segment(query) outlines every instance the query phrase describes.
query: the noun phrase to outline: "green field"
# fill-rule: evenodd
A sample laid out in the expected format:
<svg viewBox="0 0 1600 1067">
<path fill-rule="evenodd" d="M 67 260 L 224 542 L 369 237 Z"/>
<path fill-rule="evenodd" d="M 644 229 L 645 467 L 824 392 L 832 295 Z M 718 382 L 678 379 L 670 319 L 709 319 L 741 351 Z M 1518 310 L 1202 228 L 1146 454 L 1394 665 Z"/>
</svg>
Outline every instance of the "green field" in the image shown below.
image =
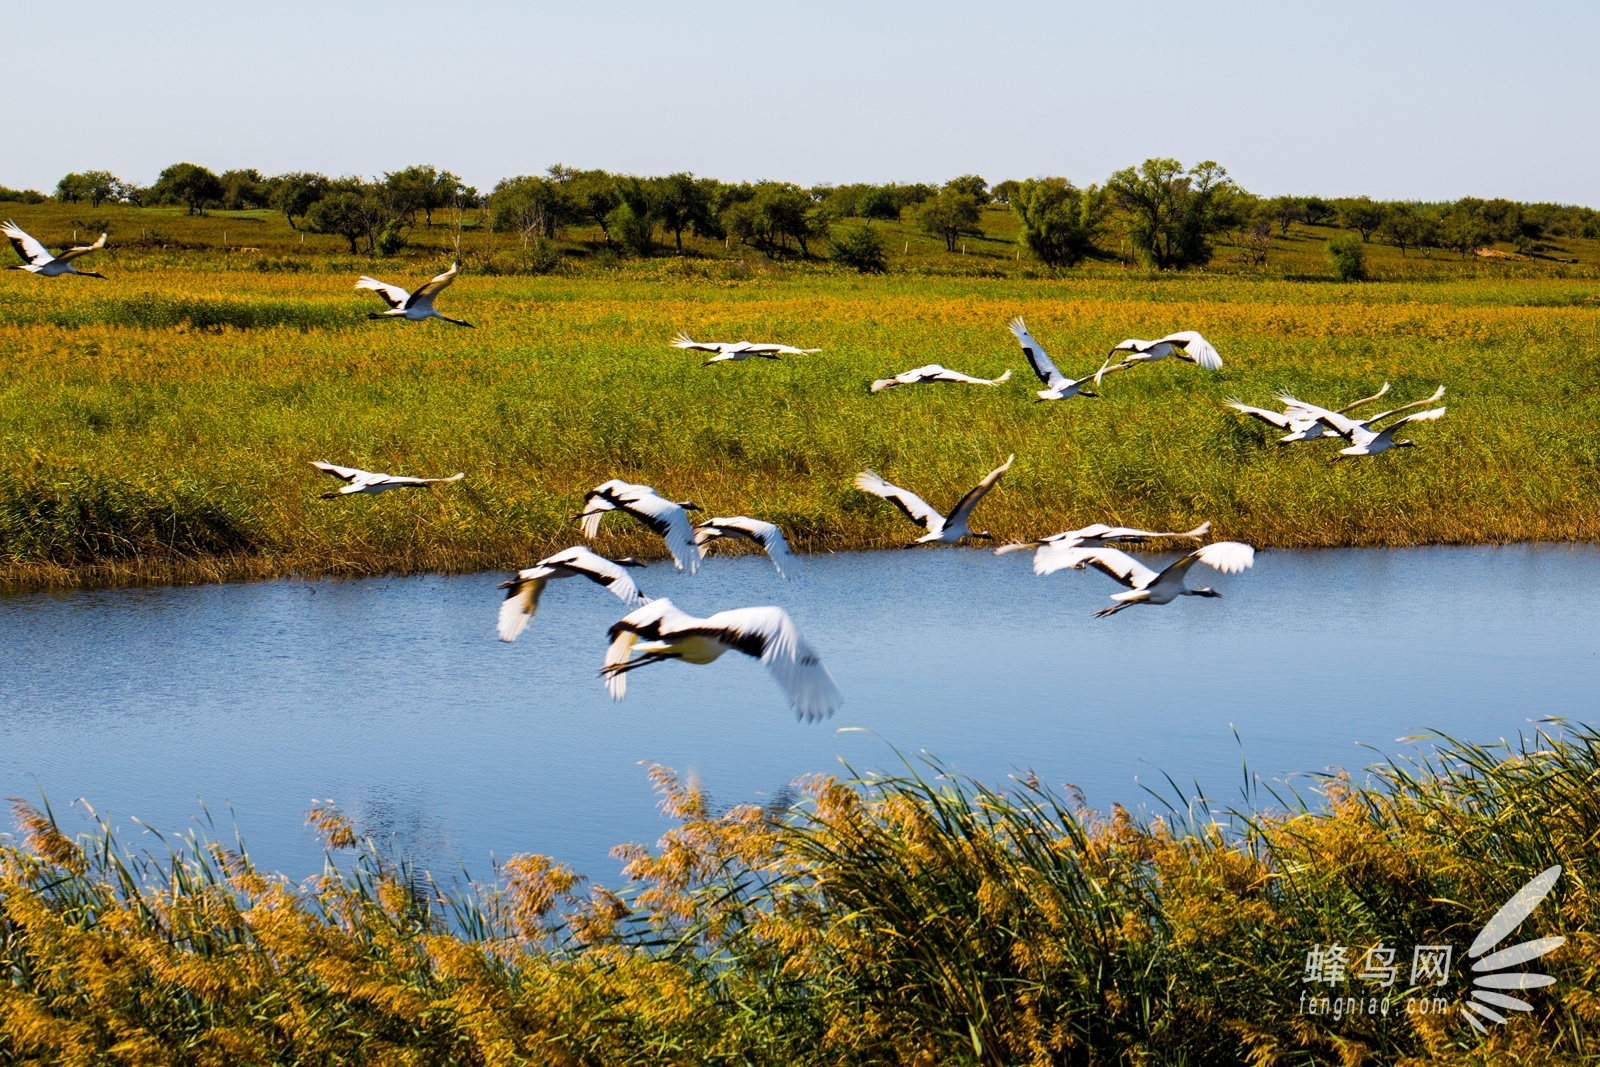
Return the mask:
<svg viewBox="0 0 1600 1067">
<path fill-rule="evenodd" d="M 26 584 L 482 569 L 522 565 L 580 538 L 573 516 L 587 487 L 618 475 L 721 514 L 746 513 L 780 521 L 801 550 L 899 546 L 916 533 L 892 507 L 851 488 L 865 466 L 945 507 L 1012 451 L 1018 462 L 978 512 L 977 525 L 1013 539 L 1103 520 L 1183 529 L 1209 518 L 1216 534 L 1270 547 L 1594 539 L 1600 535 L 1599 243 L 1551 242 L 1531 260 L 1465 259 L 1369 246 L 1369 283 L 1331 282 L 1321 245 L 1333 231 L 1301 226 L 1276 242 L 1265 267 L 1242 267 L 1221 247 L 1211 270 L 1159 276 L 1109 260 L 1054 274 L 1016 256 L 1009 214 L 992 208 L 965 256 L 905 227 L 884 226 L 892 273 L 865 277 L 821 261 L 777 262 L 734 243 L 690 241 L 689 258 L 623 259 L 580 230 L 567 234 L 563 265 L 548 275 L 517 274 L 513 239 L 463 228 L 463 274 L 438 303 L 479 328 L 367 321 L 379 300 L 350 288 L 360 272 L 410 285 L 449 264 L 457 231 L 446 225 L 414 229 L 408 251 L 387 261 L 344 255 L 339 238 L 299 234 L 270 212 L 185 217 L 179 209 L 4 205 L 47 244 L 111 229 L 111 247 L 83 262 L 110 280 L 0 275 L 0 581 Z M 1279 389 L 1336 407 L 1390 381 L 1398 403 L 1447 385 L 1448 416 L 1411 432 L 1419 448 L 1333 465 L 1331 444 L 1281 449 L 1268 431 L 1221 406 L 1231 396 L 1266 407 Z M 1019 312 L 1066 373 L 1089 373 L 1118 340 L 1194 327 L 1216 343 L 1228 365 L 1215 375 L 1173 360 L 1108 378 L 1103 399 L 1033 404 L 1034 382 L 1004 323 Z M 318 499 L 336 484 L 306 465 L 314 459 L 416 475 L 468 474 L 460 485 L 336 501 Z M 677 330 L 714 339 L 775 339 L 824 350 L 817 356 L 709 367 L 666 344 Z M 1004 387 L 928 387 L 868 395 L 867 382 L 930 361 L 985 377 L 1014 370 Z M 654 539 L 616 521 L 601 548 L 659 556 Z"/>
</svg>

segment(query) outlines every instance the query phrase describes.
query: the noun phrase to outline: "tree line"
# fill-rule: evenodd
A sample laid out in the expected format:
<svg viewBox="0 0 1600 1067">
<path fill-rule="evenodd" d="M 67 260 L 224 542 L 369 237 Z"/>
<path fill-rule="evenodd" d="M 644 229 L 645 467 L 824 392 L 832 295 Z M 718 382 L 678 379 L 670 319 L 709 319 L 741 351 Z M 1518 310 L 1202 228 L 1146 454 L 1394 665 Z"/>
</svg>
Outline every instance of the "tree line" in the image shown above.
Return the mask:
<svg viewBox="0 0 1600 1067">
<path fill-rule="evenodd" d="M 594 226 L 603 245 L 647 258 L 669 246 L 682 256 L 685 235 L 743 244 L 775 256 L 828 257 L 864 271 L 883 270 L 887 256 L 874 222 L 911 222 L 955 252 L 964 236 L 981 237 L 985 206 L 1007 205 L 1020 226 L 1019 242 L 1032 258 L 1052 268 L 1070 267 L 1088 258 L 1119 258 L 1165 271 L 1204 265 L 1223 241 L 1236 246 L 1243 262 L 1265 263 L 1275 233 L 1286 238 L 1298 225 L 1333 226 L 1408 251 L 1442 249 L 1465 255 L 1500 241 L 1527 252 L 1547 237 L 1600 237 L 1600 213 L 1586 207 L 1472 198 L 1435 203 L 1307 196 L 1259 197 L 1242 188 L 1213 160 L 1188 167 L 1173 159 L 1155 157 L 1084 188 L 1060 176 L 1003 181 L 991 186 L 981 175 L 967 174 L 942 183 L 801 185 L 777 181 L 729 183 L 684 172 L 645 177 L 554 165 L 543 174 L 505 178 L 484 195 L 447 170 L 419 164 L 369 179 L 296 172 L 266 177 L 253 168 L 216 172 L 189 162 L 172 164 L 147 188 L 100 170 L 68 174 L 57 185 L 53 199 L 67 203 L 172 204 L 202 216 L 207 208 L 280 210 L 292 227 L 343 237 L 352 253 L 392 254 L 404 247 L 410 228 L 434 225 L 434 212 L 449 211 L 457 228 L 472 209 L 495 231 L 515 233 L 530 264 L 555 262 L 550 244 L 571 226 Z M 0 199 L 42 202 L 44 194 L 0 188 Z"/>
</svg>

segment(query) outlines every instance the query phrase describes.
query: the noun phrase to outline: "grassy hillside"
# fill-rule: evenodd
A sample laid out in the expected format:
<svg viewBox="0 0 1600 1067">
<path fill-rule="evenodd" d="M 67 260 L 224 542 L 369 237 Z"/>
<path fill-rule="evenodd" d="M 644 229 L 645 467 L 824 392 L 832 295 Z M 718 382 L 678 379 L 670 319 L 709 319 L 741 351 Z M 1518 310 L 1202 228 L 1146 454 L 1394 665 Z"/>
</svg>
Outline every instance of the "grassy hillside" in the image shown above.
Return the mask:
<svg viewBox="0 0 1600 1067">
<path fill-rule="evenodd" d="M 1600 534 L 1600 402 L 1596 398 L 1600 305 L 1593 242 L 1574 242 L 1587 262 L 1468 260 L 1374 251 L 1375 282 L 1347 286 L 1322 279 L 1317 232 L 1298 232 L 1260 269 L 1157 276 L 1105 262 L 1052 276 L 1016 259 L 993 212 L 995 240 L 961 257 L 918 235 L 887 277 L 780 264 L 718 246 L 687 260 L 626 261 L 592 250 L 550 276 L 464 273 L 439 304 L 479 328 L 367 321 L 378 299 L 350 288 L 358 272 L 412 283 L 447 263 L 451 230 L 439 225 L 404 256 L 376 262 L 339 253 L 337 239 L 295 235 L 278 215 L 190 218 L 174 210 L 44 205 L 15 214 L 47 242 L 110 227 L 113 247 L 90 260 L 110 281 L 0 273 L 0 580 L 13 583 L 360 573 L 515 566 L 579 539 L 572 517 L 585 489 L 613 475 L 646 482 L 719 513 L 745 512 L 781 521 L 802 549 L 897 546 L 913 531 L 894 509 L 850 487 L 865 466 L 946 506 L 1013 450 L 1018 463 L 978 513 L 979 524 L 1008 539 L 1102 520 L 1184 528 L 1210 518 L 1219 534 L 1274 546 L 1591 539 Z M 1220 406 L 1231 395 L 1265 406 L 1279 389 L 1333 405 L 1370 393 L 1387 379 L 1400 403 L 1447 384 L 1448 416 L 1411 433 L 1421 447 L 1362 462 L 1330 465 L 1327 444 L 1280 450 L 1267 431 Z M 1172 360 L 1108 379 L 1103 399 L 1034 405 L 1034 383 L 1004 323 L 1019 312 L 1067 373 L 1089 373 L 1118 339 L 1199 328 L 1228 361 L 1217 375 Z M 317 499 L 335 484 L 306 465 L 312 458 L 409 474 L 468 473 L 459 485 L 336 502 Z M 678 329 L 709 338 L 773 338 L 824 350 L 818 356 L 710 367 L 666 344 Z M 870 379 L 934 361 L 987 377 L 1014 370 L 1002 388 L 925 387 L 868 395 Z M 658 545 L 617 521 L 602 547 L 650 554 Z"/>
</svg>

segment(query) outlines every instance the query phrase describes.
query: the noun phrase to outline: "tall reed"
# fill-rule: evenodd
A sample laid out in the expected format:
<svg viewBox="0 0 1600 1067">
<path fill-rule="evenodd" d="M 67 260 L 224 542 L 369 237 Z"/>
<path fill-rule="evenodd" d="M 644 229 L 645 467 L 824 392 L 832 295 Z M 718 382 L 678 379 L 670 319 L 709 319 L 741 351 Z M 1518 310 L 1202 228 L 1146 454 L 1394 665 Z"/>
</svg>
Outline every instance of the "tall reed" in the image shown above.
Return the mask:
<svg viewBox="0 0 1600 1067">
<path fill-rule="evenodd" d="M 1094 814 L 1075 796 L 1026 779 L 999 790 L 950 773 L 934 761 L 852 780 L 806 779 L 790 805 L 713 810 L 701 788 L 660 767 L 652 772 L 675 825 L 654 848 L 623 846 L 627 884 L 608 890 L 541 856 L 516 856 L 487 884 L 444 883 L 380 852 L 331 807 L 309 813 L 331 855 L 325 873 L 299 886 L 254 868 L 241 847 L 185 836 L 158 854 L 121 848 L 108 830 L 69 840 L 46 806 L 16 805 L 21 840 L 0 847 L 0 1063 L 379 1063 L 1122 1064 L 1593 1063 L 1599 948 L 1590 893 L 1600 862 L 1600 731 L 1570 725 L 1497 748 L 1440 739 L 1431 757 L 1376 765 L 1362 785 L 1341 774 L 1317 778 L 1316 802 L 1263 790 L 1249 811 L 1215 813 L 1198 796 L 1158 818 Z M 1459 969 L 1445 987 L 1364 990 L 1351 979 L 1322 993 L 1392 997 L 1393 1011 L 1332 1017 L 1302 1011 L 1306 952 L 1315 945 L 1464 944 L 1535 873 L 1559 862 L 1565 869 L 1554 893 L 1517 931 L 1518 940 L 1561 935 L 1568 943 L 1541 963 L 1558 984 L 1526 993 L 1535 1009 L 1480 1038 L 1457 1014 L 1468 984 Z M 1401 1005 L 1417 996 L 1448 1010 L 1413 1013 Z"/>
</svg>

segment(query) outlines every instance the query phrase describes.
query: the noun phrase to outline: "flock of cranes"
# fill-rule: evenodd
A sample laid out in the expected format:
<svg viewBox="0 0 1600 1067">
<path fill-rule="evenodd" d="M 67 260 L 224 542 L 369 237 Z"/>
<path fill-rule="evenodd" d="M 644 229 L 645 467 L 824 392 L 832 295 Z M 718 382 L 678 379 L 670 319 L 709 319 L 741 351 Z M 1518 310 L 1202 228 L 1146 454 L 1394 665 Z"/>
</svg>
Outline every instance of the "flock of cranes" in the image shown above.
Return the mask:
<svg viewBox="0 0 1600 1067">
<path fill-rule="evenodd" d="M 533 618 L 549 581 L 580 576 L 612 593 L 629 610 L 611 627 L 600 673 L 613 699 L 624 698 L 629 672 L 667 659 L 705 665 L 733 650 L 758 659 L 784 691 L 797 715 L 810 720 L 829 715 L 841 704 L 838 688 L 817 654 L 782 607 L 740 607 L 698 619 L 664 599 L 651 599 L 641 591 L 629 571 L 646 566 L 634 558 L 609 558 L 579 544 L 546 557 L 506 581 L 496 627 L 500 641 L 514 642 Z M 1189 531 L 1163 532 L 1097 524 L 997 547 L 995 555 L 1032 550 L 1034 573 L 1043 577 L 1064 569 L 1097 570 L 1124 587 L 1095 617 L 1110 616 L 1135 605 L 1164 606 L 1183 596 L 1221 597 L 1210 587 L 1189 588 L 1186 575 L 1198 563 L 1229 575 L 1252 567 L 1255 549 L 1237 541 L 1206 542 L 1209 521 Z M 666 498 L 650 486 L 612 478 L 586 493 L 576 519 L 586 540 L 596 538 L 604 515 L 613 512 L 632 518 L 660 537 L 676 569 L 694 575 L 717 541 L 743 541 L 765 552 L 782 580 L 798 574 L 798 560 L 777 524 L 748 516 L 719 516 L 694 524 L 689 517 L 700 505 Z M 1445 407 L 1413 412 L 1443 397 L 1443 385 L 1432 396 L 1362 419 L 1351 413 L 1387 395 L 1388 382 L 1376 393 L 1333 410 L 1280 394 L 1281 412 L 1229 400 L 1228 407 L 1286 432 L 1278 440 L 1285 445 L 1327 438 L 1345 442 L 1335 459 L 1373 456 L 1415 443 L 1394 438 L 1402 427 L 1443 417 Z M 1130 338 L 1113 347 L 1097 370 L 1074 379 L 1063 374 L 1018 316 L 1008 324 L 1040 384 L 1036 402 L 1096 397 L 1106 375 L 1172 357 L 1214 372 L 1224 365 L 1216 349 L 1197 331 L 1180 331 L 1152 341 Z M 906 548 L 994 539 L 992 532 L 972 530 L 972 514 L 1015 462 L 1014 454 L 970 488 L 947 513 L 869 469 L 855 475 L 855 488 L 891 503 L 922 531 Z M 419 322 L 434 318 L 469 329 L 473 324 L 440 314 L 433 302 L 457 277 L 456 264 L 413 291 L 369 276 L 359 277 L 355 288 L 377 292 L 389 309 L 368 317 Z M 0 228 L 25 263 L 14 268 L 45 276 L 104 276 L 77 269 L 71 261 L 105 246 L 105 233 L 92 245 L 71 247 L 54 256 L 38 241 L 10 221 Z M 323 499 L 453 483 L 466 476 L 418 477 L 362 470 L 317 460 L 312 466 L 346 483 Z M 821 350 L 767 342 L 702 342 L 680 333 L 670 343 L 678 349 L 709 354 L 703 365 L 816 354 Z M 940 384 L 998 386 L 1010 378 L 1011 370 L 989 380 L 930 364 L 870 383 L 872 394 L 902 386 Z M 1157 572 L 1122 549 L 1161 541 L 1192 541 L 1198 546 Z"/>
</svg>

